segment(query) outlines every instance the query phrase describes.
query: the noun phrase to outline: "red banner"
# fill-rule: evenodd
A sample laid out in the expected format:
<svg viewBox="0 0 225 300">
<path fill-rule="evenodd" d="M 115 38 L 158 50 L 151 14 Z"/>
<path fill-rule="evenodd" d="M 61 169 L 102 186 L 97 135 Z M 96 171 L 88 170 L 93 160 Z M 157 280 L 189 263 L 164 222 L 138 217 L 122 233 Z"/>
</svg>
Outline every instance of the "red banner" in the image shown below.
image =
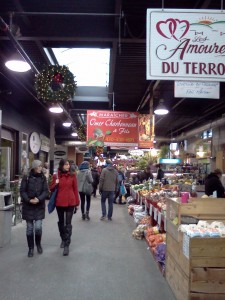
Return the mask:
<svg viewBox="0 0 225 300">
<path fill-rule="evenodd" d="M 87 110 L 87 146 L 111 146 L 134 147 L 138 146 L 138 112 L 110 111 L 99 111 Z"/>
</svg>

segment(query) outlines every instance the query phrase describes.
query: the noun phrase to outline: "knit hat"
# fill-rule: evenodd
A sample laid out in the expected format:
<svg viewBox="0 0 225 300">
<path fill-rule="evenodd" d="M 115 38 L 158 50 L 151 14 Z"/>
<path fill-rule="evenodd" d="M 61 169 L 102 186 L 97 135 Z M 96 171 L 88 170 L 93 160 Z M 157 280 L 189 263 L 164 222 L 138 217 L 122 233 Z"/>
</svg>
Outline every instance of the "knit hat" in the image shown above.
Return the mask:
<svg viewBox="0 0 225 300">
<path fill-rule="evenodd" d="M 107 159 L 106 162 L 107 165 L 112 165 L 113 164 L 111 160 L 109 159 Z"/>
<path fill-rule="evenodd" d="M 42 166 L 42 162 L 39 160 L 34 160 L 32 163 L 32 169 L 38 168 L 41 164 Z"/>
<path fill-rule="evenodd" d="M 80 166 L 79 169 L 80 170 L 89 169 L 90 164 L 89 163 L 88 161 L 83 161 Z"/>
</svg>

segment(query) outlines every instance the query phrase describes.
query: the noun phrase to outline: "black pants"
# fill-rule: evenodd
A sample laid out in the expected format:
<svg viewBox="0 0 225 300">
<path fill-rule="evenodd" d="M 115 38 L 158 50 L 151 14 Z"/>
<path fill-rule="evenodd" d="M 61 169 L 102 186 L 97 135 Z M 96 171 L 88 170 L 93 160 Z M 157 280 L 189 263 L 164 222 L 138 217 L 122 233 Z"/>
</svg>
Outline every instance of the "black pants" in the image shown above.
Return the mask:
<svg viewBox="0 0 225 300">
<path fill-rule="evenodd" d="M 82 214 L 85 214 L 85 199 L 86 201 L 86 212 L 89 212 L 90 208 L 91 196 L 89 195 L 84 194 L 86 193 L 80 192 L 79 191 L 81 203 L 81 210 Z"/>
<path fill-rule="evenodd" d="M 56 208 L 58 216 L 59 224 L 66 225 L 71 225 L 74 209 L 76 207 L 72 206 L 66 207 L 61 207 L 57 206 Z"/>
<path fill-rule="evenodd" d="M 93 193 L 94 197 L 96 197 L 96 193 L 98 185 L 93 185 L 93 190 L 92 195 Z"/>
</svg>

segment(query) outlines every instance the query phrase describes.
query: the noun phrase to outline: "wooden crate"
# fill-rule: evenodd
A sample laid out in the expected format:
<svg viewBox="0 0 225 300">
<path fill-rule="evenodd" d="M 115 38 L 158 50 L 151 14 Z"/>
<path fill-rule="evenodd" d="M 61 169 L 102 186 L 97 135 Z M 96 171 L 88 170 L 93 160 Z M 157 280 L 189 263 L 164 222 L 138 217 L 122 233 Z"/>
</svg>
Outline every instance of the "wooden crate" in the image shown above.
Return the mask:
<svg viewBox="0 0 225 300">
<path fill-rule="evenodd" d="M 178 300 L 204 300 L 216 300 L 225 299 L 225 238 L 190 238 L 189 242 L 188 251 L 185 257 L 183 250 L 183 245 L 184 237 L 182 233 L 178 231 L 179 225 L 181 224 L 182 216 L 190 216 L 202 220 L 206 220 L 210 222 L 215 221 L 222 221 L 225 225 L 225 201 L 221 198 L 191 198 L 189 203 L 185 204 L 180 203 L 180 198 L 167 199 L 167 243 L 166 266 L 166 279 Z M 177 226 L 171 222 L 177 217 Z"/>
<path fill-rule="evenodd" d="M 166 269 L 166 279 L 170 286 L 177 300 L 188 300 L 189 298 L 189 279 L 187 275 L 183 272 L 181 268 L 179 268 L 177 263 L 173 258 L 173 256 L 168 253 L 167 252 Z"/>
<path fill-rule="evenodd" d="M 167 247 L 166 270 L 166 278 L 177 299 L 220 299 L 225 299 L 225 238 L 190 238 L 189 243 L 189 258 L 186 257 L 183 252 L 183 238 L 179 237 L 179 242 L 174 239 L 168 232 L 167 234 Z M 184 286 L 186 289 L 185 294 L 183 290 Z M 181 285 L 183 281 L 183 285 L 181 289 Z M 182 293 L 184 293 L 183 298 L 182 297 Z"/>
<path fill-rule="evenodd" d="M 183 250 L 182 243 L 178 242 L 168 233 L 167 234 L 166 242 L 167 250 L 167 255 L 171 256 L 176 264 L 177 264 L 184 274 L 186 274 L 186 276 L 189 276 L 189 259 L 183 254 Z M 167 262 L 166 265 L 167 267 Z M 180 234 L 181 236 L 181 233 Z M 166 269 L 167 271 L 167 268 Z"/>
</svg>

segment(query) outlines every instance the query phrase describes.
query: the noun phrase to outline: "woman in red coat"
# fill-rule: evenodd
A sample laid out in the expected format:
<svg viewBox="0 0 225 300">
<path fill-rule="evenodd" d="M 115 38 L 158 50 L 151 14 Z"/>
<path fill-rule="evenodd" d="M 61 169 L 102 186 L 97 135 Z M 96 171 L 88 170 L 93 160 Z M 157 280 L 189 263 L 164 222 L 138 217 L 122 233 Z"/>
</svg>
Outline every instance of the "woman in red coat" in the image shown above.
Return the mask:
<svg viewBox="0 0 225 300">
<path fill-rule="evenodd" d="M 70 165 L 68 160 L 61 159 L 59 163 L 58 173 L 53 175 L 53 178 L 50 184 L 50 189 L 52 192 L 57 185 L 58 187 L 58 191 L 56 201 L 56 208 L 58 216 L 58 226 L 60 234 L 62 241 L 60 247 L 64 248 L 63 255 L 65 256 L 69 255 L 69 246 L 71 241 L 72 229 L 72 218 L 74 213 L 79 205 L 80 201 L 78 190 L 76 173 L 70 171 Z"/>
</svg>

